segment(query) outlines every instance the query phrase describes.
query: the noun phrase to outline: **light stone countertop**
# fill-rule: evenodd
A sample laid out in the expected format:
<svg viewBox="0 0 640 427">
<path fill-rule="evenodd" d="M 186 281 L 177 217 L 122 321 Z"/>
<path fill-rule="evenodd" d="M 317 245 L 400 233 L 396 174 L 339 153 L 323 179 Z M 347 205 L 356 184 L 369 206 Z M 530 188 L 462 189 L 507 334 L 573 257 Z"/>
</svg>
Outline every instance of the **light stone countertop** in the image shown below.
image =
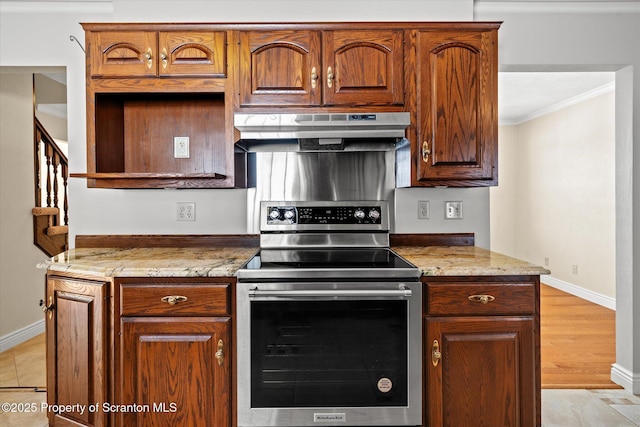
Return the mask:
<svg viewBox="0 0 640 427">
<path fill-rule="evenodd" d="M 474 246 L 428 246 L 424 247 L 408 246 L 391 247 L 396 253 L 419 268 L 424 276 L 462 276 L 513 275 L 539 275 L 550 274 L 549 270 L 534 264 Z"/>
<path fill-rule="evenodd" d="M 259 250 L 254 247 L 227 247 L 185 248 L 164 247 L 160 248 L 79 248 L 69 250 L 39 264 L 37 267 L 51 271 L 72 273 L 100 277 L 235 277 L 238 269 Z M 550 274 L 549 270 L 530 263 L 473 246 L 398 246 L 391 249 L 422 270 L 424 276 L 470 276 L 503 275 L 535 275 Z"/>
<path fill-rule="evenodd" d="M 197 248 L 171 247 L 152 248 L 78 248 L 67 251 L 39 264 L 39 268 L 60 272 L 74 273 L 102 277 L 232 277 L 236 275 L 237 270 L 257 252 L 259 248 L 235 247 L 219 247 Z"/>
</svg>

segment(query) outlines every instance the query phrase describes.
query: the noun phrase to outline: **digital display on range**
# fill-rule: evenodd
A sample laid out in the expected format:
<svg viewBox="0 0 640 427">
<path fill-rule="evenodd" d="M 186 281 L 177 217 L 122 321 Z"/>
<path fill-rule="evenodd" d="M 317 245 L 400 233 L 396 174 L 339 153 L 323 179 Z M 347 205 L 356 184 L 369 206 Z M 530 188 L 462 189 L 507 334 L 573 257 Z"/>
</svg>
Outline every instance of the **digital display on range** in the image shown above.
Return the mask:
<svg viewBox="0 0 640 427">
<path fill-rule="evenodd" d="M 335 207 L 304 207 L 282 206 L 268 206 L 268 211 L 267 224 L 306 224 L 310 225 L 315 224 L 382 224 L 382 210 L 380 206 Z"/>
</svg>

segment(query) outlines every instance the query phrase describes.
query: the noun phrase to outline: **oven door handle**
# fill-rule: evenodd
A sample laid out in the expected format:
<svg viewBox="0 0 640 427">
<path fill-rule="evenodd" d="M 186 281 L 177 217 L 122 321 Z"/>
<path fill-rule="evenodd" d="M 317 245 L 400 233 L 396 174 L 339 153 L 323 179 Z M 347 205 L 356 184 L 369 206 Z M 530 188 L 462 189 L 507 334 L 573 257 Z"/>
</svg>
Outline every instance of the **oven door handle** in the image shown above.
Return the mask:
<svg viewBox="0 0 640 427">
<path fill-rule="evenodd" d="M 380 297 L 389 298 L 398 297 L 407 298 L 412 296 L 412 290 L 407 287 L 402 287 L 398 289 L 379 290 L 363 289 L 346 290 L 342 289 L 318 290 L 261 290 L 256 287 L 248 290 L 248 296 L 253 299 L 266 298 L 310 298 L 314 297 L 336 299 L 350 297 Z"/>
</svg>

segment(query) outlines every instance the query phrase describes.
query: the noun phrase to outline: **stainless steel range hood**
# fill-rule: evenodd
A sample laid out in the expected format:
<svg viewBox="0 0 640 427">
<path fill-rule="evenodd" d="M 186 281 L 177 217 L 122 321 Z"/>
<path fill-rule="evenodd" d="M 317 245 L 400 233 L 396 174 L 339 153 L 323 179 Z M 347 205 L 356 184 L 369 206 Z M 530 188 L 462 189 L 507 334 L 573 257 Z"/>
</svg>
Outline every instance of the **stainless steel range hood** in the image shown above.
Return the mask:
<svg viewBox="0 0 640 427">
<path fill-rule="evenodd" d="M 405 129 L 410 125 L 410 116 L 408 112 L 386 112 L 384 113 L 316 113 L 312 114 L 270 113 L 251 114 L 237 113 L 234 117 L 234 125 L 240 132 L 240 139 L 236 145 L 249 152 L 274 151 L 386 151 L 395 149 L 397 144 L 404 141 Z"/>
</svg>

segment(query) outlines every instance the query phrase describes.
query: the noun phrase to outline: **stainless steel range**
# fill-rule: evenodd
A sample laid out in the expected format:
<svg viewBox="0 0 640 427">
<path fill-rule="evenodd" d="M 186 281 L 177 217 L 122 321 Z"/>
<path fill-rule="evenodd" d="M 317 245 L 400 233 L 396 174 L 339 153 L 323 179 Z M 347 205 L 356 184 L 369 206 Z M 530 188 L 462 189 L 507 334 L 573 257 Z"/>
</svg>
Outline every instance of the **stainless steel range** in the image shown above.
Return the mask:
<svg viewBox="0 0 640 427">
<path fill-rule="evenodd" d="M 260 207 L 261 250 L 238 273 L 237 297 L 238 407 L 238 427 L 299 426 L 416 426 L 422 424 L 421 367 L 421 289 L 418 269 L 389 249 L 389 208 L 385 201 L 299 202 L 261 202 Z"/>
</svg>

